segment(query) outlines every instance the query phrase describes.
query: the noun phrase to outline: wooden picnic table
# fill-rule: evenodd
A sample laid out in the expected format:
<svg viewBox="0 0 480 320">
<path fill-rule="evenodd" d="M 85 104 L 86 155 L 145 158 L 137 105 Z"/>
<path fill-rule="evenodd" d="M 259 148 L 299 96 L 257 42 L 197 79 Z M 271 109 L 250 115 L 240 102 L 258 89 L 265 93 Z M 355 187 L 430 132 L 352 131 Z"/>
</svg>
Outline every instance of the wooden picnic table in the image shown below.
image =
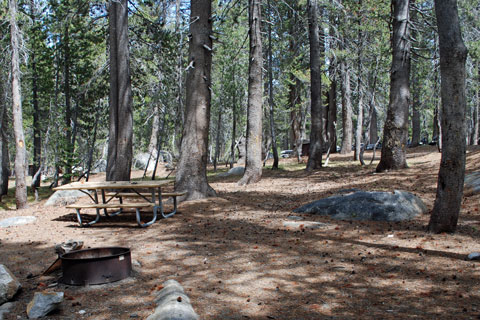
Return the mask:
<svg viewBox="0 0 480 320">
<path fill-rule="evenodd" d="M 116 181 L 94 182 L 76 182 L 60 186 L 52 190 L 77 190 L 82 192 L 89 196 L 92 201 L 90 204 L 78 204 L 68 205 L 67 208 L 72 208 L 76 210 L 78 222 L 83 226 L 88 226 L 100 221 L 100 213 L 102 208 L 106 217 L 117 215 L 121 213 L 124 208 L 132 208 L 136 210 L 136 219 L 139 226 L 146 227 L 156 222 L 158 210 L 164 218 L 168 218 L 176 213 L 177 209 L 176 197 L 184 195 L 184 192 L 175 193 L 162 193 L 162 187 L 173 182 L 172 180 L 151 180 L 149 181 Z M 92 221 L 84 223 L 80 213 L 81 209 L 96 209 L 96 218 Z M 174 211 L 167 213 L 163 212 L 162 197 L 172 197 L 174 201 Z M 141 208 L 153 208 L 153 218 L 148 222 L 144 223 L 141 218 Z M 141 198 L 143 202 L 133 201 L 124 201 L 124 199 Z M 119 209 L 112 213 L 108 213 L 107 209 Z"/>
</svg>

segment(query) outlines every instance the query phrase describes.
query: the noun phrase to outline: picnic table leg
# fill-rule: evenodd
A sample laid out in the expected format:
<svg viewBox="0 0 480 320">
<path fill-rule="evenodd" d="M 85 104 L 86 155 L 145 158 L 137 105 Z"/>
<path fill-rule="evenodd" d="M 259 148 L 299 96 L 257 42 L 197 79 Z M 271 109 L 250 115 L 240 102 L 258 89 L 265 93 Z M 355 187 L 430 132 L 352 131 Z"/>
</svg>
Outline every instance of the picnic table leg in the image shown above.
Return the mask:
<svg viewBox="0 0 480 320">
<path fill-rule="evenodd" d="M 98 222 L 100 218 L 100 209 L 97 208 L 96 211 L 96 217 L 94 221 L 91 221 L 87 223 L 83 223 L 82 220 L 79 208 L 76 208 L 77 219 L 81 227 L 84 227 L 92 225 Z"/>
<path fill-rule="evenodd" d="M 162 213 L 161 213 L 164 218 L 168 218 L 174 215 L 175 213 L 176 215 L 177 209 L 177 201 L 176 196 L 172 196 L 174 204 L 174 207 L 173 211 L 168 213 L 164 213 L 162 209 Z"/>
<path fill-rule="evenodd" d="M 136 219 L 139 226 L 143 228 L 146 227 L 150 226 L 151 224 L 155 223 L 155 222 L 157 218 L 157 206 L 154 206 L 153 209 L 153 216 L 152 220 L 146 223 L 142 223 L 141 219 L 140 208 L 136 208 Z"/>
</svg>

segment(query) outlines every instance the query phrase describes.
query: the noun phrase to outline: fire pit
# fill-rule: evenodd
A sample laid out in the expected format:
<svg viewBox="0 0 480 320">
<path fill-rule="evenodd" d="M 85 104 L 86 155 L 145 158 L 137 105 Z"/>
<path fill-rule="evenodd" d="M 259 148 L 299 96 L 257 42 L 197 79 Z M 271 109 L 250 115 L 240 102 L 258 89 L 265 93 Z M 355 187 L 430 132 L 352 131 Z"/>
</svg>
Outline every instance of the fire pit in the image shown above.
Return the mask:
<svg viewBox="0 0 480 320">
<path fill-rule="evenodd" d="M 131 256 L 130 249 L 121 247 L 104 247 L 102 248 L 96 248 L 74 251 L 61 255 L 63 276 L 61 280 L 64 284 L 73 285 L 79 285 L 102 284 L 121 280 L 131 275 Z"/>
</svg>

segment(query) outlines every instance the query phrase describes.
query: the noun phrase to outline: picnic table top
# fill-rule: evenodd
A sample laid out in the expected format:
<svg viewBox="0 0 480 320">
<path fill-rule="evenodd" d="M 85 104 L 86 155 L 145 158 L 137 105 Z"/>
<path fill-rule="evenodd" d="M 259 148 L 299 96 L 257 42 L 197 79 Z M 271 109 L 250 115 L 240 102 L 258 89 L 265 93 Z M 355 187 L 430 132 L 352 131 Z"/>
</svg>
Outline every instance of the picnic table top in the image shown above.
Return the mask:
<svg viewBox="0 0 480 320">
<path fill-rule="evenodd" d="M 92 182 L 75 182 L 57 187 L 52 189 L 55 191 L 62 190 L 85 190 L 108 189 L 123 189 L 156 188 L 166 185 L 173 182 L 173 180 L 150 180 L 148 181 L 114 181 Z"/>
</svg>

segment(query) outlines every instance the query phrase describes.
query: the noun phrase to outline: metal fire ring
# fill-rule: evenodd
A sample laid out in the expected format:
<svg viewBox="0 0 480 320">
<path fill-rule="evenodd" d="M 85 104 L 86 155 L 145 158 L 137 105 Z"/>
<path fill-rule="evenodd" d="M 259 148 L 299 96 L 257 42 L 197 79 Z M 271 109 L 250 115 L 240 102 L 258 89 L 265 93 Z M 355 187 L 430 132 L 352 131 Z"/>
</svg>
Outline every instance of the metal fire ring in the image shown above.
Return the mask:
<svg viewBox="0 0 480 320">
<path fill-rule="evenodd" d="M 102 284 L 121 280 L 130 276 L 132 271 L 131 262 L 131 253 L 129 248 L 119 247 L 101 247 L 74 251 L 61 255 L 63 276 L 61 280 L 64 284 L 73 285 L 79 285 Z"/>
</svg>

